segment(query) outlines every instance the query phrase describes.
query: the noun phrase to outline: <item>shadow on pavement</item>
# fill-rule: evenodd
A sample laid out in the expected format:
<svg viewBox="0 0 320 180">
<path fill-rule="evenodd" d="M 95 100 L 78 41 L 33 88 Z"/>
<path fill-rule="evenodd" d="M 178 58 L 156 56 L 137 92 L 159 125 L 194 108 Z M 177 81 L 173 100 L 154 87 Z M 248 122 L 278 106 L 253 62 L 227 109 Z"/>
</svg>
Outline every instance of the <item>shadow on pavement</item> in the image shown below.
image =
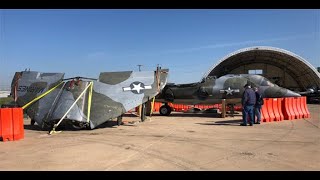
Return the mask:
<svg viewBox="0 0 320 180">
<path fill-rule="evenodd" d="M 215 121 L 211 123 L 197 123 L 195 124 L 206 125 L 221 125 L 234 126 L 238 126 L 242 123 L 242 119 L 238 119 L 236 120 L 227 120 L 219 121 Z"/>
</svg>

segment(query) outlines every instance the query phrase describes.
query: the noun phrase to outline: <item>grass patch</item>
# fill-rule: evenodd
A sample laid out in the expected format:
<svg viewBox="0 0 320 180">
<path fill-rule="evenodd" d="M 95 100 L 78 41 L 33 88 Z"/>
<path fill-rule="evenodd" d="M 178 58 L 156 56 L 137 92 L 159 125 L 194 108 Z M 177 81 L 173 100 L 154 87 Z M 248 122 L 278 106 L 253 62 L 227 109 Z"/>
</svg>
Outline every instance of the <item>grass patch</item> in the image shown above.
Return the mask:
<svg viewBox="0 0 320 180">
<path fill-rule="evenodd" d="M 0 108 L 2 104 L 13 104 L 14 103 L 14 99 L 11 97 L 7 97 L 3 98 L 0 98 Z"/>
</svg>

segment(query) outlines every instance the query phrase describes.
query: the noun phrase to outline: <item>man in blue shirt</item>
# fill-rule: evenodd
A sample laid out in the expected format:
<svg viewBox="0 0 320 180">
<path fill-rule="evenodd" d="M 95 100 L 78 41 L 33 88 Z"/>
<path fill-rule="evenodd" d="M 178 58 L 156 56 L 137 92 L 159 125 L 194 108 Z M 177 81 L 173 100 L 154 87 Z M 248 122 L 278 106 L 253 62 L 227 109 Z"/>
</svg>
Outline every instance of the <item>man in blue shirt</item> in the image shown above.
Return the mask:
<svg viewBox="0 0 320 180">
<path fill-rule="evenodd" d="M 247 84 L 243 87 L 245 88 L 244 92 L 242 96 L 242 101 L 243 113 L 242 118 L 243 116 L 243 123 L 239 124 L 242 126 L 247 126 L 247 121 L 249 116 L 250 118 L 250 126 L 252 126 L 254 122 L 254 106 L 256 102 L 256 95 L 255 93 L 249 84 Z"/>
</svg>

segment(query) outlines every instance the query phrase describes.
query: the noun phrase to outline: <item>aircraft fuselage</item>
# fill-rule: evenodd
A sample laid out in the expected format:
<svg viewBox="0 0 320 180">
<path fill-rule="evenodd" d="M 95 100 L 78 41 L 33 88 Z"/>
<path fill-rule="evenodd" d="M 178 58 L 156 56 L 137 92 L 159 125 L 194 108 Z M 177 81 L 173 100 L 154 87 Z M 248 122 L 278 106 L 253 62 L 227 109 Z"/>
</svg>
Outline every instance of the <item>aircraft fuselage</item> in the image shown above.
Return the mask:
<svg viewBox="0 0 320 180">
<path fill-rule="evenodd" d="M 293 97 L 297 97 L 301 95 L 294 92 L 284 88 L 278 86 L 272 83 L 268 80 L 262 76 L 258 75 L 252 75 L 246 74 L 234 75 L 230 74 L 216 78 L 208 78 L 202 81 L 202 82 L 186 84 L 167 84 L 161 93 L 156 97 L 156 101 L 161 102 L 171 102 L 177 104 L 188 104 L 192 105 L 197 104 L 212 104 L 221 103 L 221 99 L 226 99 L 227 103 L 237 104 L 241 102 L 241 98 L 244 91 L 244 85 L 248 83 L 253 87 L 259 87 L 259 90 L 265 98 Z"/>
</svg>

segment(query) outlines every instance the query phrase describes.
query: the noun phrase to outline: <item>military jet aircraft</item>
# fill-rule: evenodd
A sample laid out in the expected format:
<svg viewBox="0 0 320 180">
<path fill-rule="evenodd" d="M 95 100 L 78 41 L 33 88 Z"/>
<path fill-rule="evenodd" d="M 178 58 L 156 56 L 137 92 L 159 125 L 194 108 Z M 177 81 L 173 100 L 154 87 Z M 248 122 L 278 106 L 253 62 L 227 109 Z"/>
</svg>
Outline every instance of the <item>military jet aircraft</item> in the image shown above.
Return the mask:
<svg viewBox="0 0 320 180">
<path fill-rule="evenodd" d="M 212 77 L 208 77 L 200 82 L 187 84 L 172 84 L 168 83 L 164 88 L 161 93 L 156 96 L 156 101 L 165 103 L 166 104 L 160 107 L 160 115 L 169 115 L 172 111 L 170 106 L 168 104 L 169 102 L 179 104 L 186 104 L 190 105 L 201 104 L 214 104 L 221 103 L 222 99 L 226 99 L 227 104 L 237 104 L 241 102 L 241 98 L 244 90 L 244 85 L 248 83 L 251 84 L 251 87 L 259 87 L 259 91 L 261 92 L 263 97 L 268 98 L 291 97 L 297 97 L 302 95 L 274 84 L 264 77 L 260 75 L 241 74 L 237 75 L 233 74 L 228 74 L 218 78 Z"/>
<path fill-rule="evenodd" d="M 113 72 L 102 72 L 98 79 L 78 77 L 64 79 L 64 73 L 43 73 L 35 71 L 28 71 L 16 72 L 11 85 L 11 93 L 17 104 L 24 109 L 33 122 L 35 122 L 44 129 L 52 128 L 54 124 L 61 120 L 65 126 L 80 129 L 84 128 L 89 129 L 93 129 L 105 122 L 118 117 L 118 125 L 123 114 L 136 107 L 148 101 L 157 95 L 165 86 L 167 82 L 168 69 L 161 69 L 159 66 L 156 71 L 147 71 L 135 72 L 131 71 Z"/>
</svg>

